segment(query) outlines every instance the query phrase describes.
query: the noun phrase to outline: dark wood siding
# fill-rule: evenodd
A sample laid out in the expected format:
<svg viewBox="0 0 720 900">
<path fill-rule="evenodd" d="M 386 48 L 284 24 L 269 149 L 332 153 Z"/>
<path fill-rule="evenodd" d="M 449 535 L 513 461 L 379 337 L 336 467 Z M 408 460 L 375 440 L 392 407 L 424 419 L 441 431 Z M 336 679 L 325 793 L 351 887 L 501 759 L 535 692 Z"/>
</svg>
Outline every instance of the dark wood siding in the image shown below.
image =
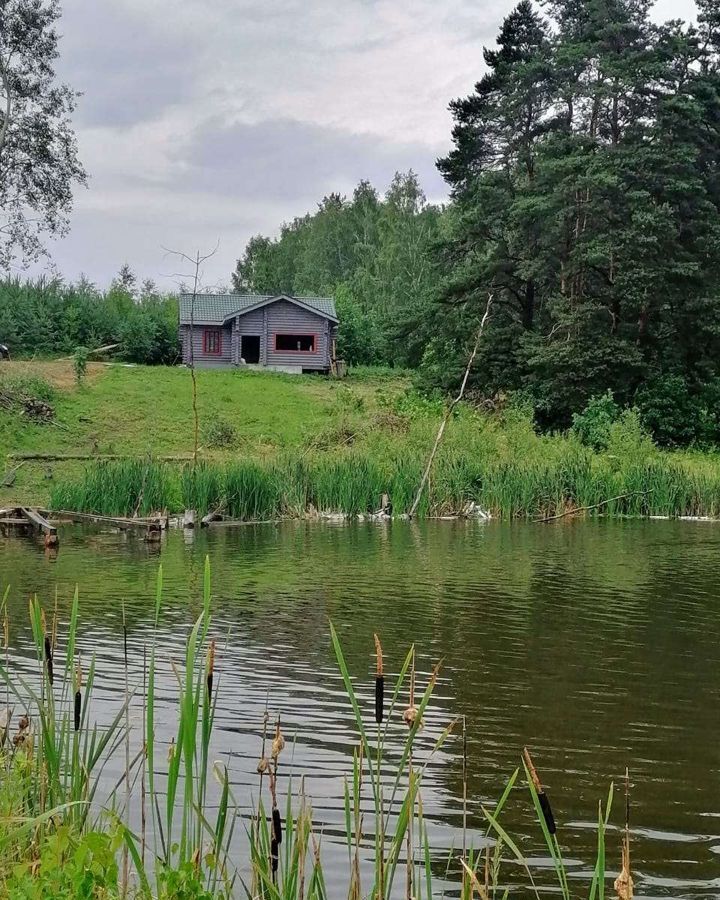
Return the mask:
<svg viewBox="0 0 720 900">
<path fill-rule="evenodd" d="M 323 316 L 304 309 L 286 300 L 279 300 L 273 303 L 232 318 L 223 326 L 195 325 L 193 340 L 194 359 L 197 366 L 219 366 L 238 365 L 242 356 L 242 335 L 258 335 L 260 339 L 260 365 L 322 370 L 329 370 L 332 341 L 336 329 L 334 323 Z M 315 349 L 311 352 L 276 351 L 275 346 L 275 334 L 309 334 L 315 336 Z M 222 348 L 220 354 L 207 354 L 204 349 L 204 330 L 212 327 L 218 327 L 222 334 Z M 180 328 L 183 363 L 190 364 L 190 327 L 185 325 Z"/>
<path fill-rule="evenodd" d="M 216 366 L 226 366 L 231 364 L 232 360 L 231 350 L 232 336 L 231 328 L 227 326 L 208 326 L 195 324 L 193 340 L 193 351 L 195 364 L 199 367 Z M 221 331 L 221 354 L 207 354 L 204 349 L 204 333 L 206 328 L 215 329 Z M 183 326 L 182 333 L 183 361 L 186 365 L 190 364 L 189 326 Z"/>
<path fill-rule="evenodd" d="M 312 313 L 285 300 L 281 300 L 267 306 L 267 365 L 294 366 L 310 369 L 329 369 L 328 320 L 320 315 Z M 276 351 L 275 346 L 275 336 L 275 334 L 310 334 L 316 336 L 315 352 L 298 352 Z"/>
</svg>

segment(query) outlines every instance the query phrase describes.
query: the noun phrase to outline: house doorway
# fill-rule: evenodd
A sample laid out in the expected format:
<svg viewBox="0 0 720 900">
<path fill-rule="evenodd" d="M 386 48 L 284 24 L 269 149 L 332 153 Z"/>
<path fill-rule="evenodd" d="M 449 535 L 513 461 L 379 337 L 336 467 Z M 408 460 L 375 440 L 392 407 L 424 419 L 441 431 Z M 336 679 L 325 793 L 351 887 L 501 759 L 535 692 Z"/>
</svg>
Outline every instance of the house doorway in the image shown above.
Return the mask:
<svg viewBox="0 0 720 900">
<path fill-rule="evenodd" d="M 241 338 L 241 357 L 246 364 L 258 364 L 260 361 L 260 335 L 243 335 Z"/>
</svg>

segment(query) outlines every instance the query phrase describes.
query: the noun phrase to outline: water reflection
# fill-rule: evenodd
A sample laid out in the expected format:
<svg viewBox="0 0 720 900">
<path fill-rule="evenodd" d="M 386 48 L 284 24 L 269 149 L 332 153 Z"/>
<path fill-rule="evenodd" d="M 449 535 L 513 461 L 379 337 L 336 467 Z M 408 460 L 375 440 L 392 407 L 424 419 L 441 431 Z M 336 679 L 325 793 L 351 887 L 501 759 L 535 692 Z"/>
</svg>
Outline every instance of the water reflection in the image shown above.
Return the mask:
<svg viewBox="0 0 720 900">
<path fill-rule="evenodd" d="M 335 622 L 360 692 L 372 710 L 373 630 L 381 634 L 389 670 L 397 670 L 410 643 L 416 642 L 423 678 L 439 658 L 445 659 L 436 700 L 420 742 L 426 754 L 442 728 L 454 715 L 468 717 L 471 825 L 480 826 L 480 805 L 497 799 L 525 744 L 532 746 L 560 822 L 573 876 L 586 878 L 594 850 L 593 818 L 612 778 L 619 781 L 629 765 L 633 781 L 634 859 L 639 897 L 710 897 L 720 891 L 720 752 L 716 738 L 720 682 L 717 602 L 720 591 L 720 531 L 712 525 L 668 522 L 564 523 L 560 526 L 441 523 L 344 526 L 292 523 L 169 535 L 158 549 L 129 534 L 65 531 L 58 556 L 46 557 L 40 544 L 10 539 L 0 542 L 0 580 L 11 583 L 11 639 L 15 647 L 28 647 L 27 598 L 31 591 L 65 611 L 80 583 L 83 652 L 98 652 L 98 717 L 109 717 L 122 689 L 122 605 L 128 622 L 132 678 L 141 681 L 143 649 L 151 633 L 157 563 L 163 563 L 165 588 L 161 622 L 164 657 L 157 718 L 163 740 L 169 741 L 175 726 L 175 690 L 169 659 L 180 660 L 186 635 L 201 607 L 203 560 L 210 554 L 221 698 L 215 754 L 228 759 L 236 789 L 255 789 L 260 725 L 265 706 L 281 711 L 287 736 L 295 738 L 293 769 L 305 773 L 317 820 L 326 824 L 328 837 L 342 832 L 341 775 L 347 771 L 352 720 L 329 647 L 328 620 Z M 460 738 L 452 738 L 430 764 L 425 786 L 433 846 L 439 849 L 459 842 L 461 785 Z M 506 813 L 524 851 L 542 865 L 542 840 L 518 795 Z M 345 867 L 345 850 L 336 850 L 329 869 Z M 617 860 L 619 835 L 611 836 L 608 853 Z"/>
</svg>

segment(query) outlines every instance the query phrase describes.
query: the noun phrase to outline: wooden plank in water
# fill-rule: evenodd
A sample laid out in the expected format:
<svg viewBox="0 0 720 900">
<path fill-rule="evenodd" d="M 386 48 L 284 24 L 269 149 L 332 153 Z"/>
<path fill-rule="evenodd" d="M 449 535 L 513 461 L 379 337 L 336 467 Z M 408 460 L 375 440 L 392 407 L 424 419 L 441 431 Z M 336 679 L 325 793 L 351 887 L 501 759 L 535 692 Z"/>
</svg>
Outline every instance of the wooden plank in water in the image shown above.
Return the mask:
<svg viewBox="0 0 720 900">
<path fill-rule="evenodd" d="M 121 528 L 147 528 L 158 523 L 158 517 L 148 518 L 141 518 L 119 517 L 108 516 L 64 510 L 53 510 L 47 513 L 56 518 L 68 519 L 77 523 L 105 524 L 114 525 Z"/>
<path fill-rule="evenodd" d="M 57 531 L 56 527 L 53 525 L 36 510 L 24 507 L 20 507 L 20 512 L 34 525 L 48 535 L 54 535 Z"/>
</svg>

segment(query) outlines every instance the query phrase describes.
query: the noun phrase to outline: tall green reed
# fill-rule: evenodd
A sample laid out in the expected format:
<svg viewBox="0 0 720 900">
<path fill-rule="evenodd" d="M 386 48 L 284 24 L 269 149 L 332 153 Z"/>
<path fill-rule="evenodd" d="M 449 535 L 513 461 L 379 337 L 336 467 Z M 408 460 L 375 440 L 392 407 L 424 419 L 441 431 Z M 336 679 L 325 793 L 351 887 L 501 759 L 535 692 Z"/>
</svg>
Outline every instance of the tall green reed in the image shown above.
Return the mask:
<svg viewBox="0 0 720 900">
<path fill-rule="evenodd" d="M 1 757 L 6 769 L 23 767 L 12 825 L 0 826 L 0 874 L 9 854 L 31 856 L 47 837 L 68 824 L 81 835 L 92 828 L 113 829 L 120 837 L 131 861 L 131 889 L 139 897 L 175 897 L 220 898 L 243 895 L 256 900 L 321 900 L 346 894 L 349 899 L 391 900 L 395 895 L 430 900 L 444 892 L 447 881 L 457 880 L 462 900 L 506 896 L 513 879 L 505 875 L 507 858 L 520 865 L 535 896 L 540 897 L 536 874 L 503 822 L 504 810 L 517 795 L 520 768 L 513 773 L 493 810 L 483 809 L 488 830 L 469 834 L 464 816 L 462 848 L 445 856 L 445 876 L 438 877 L 438 859 L 430 843 L 423 801 L 423 786 L 429 766 L 454 734 L 459 720 L 450 720 L 434 737 L 418 742 L 438 681 L 440 666 L 432 668 L 421 685 L 414 646 L 409 649 L 388 689 L 382 646 L 376 637 L 374 690 L 360 690 L 351 676 L 337 631 L 330 623 L 330 639 L 355 730 L 352 763 L 343 790 L 347 874 L 346 885 L 328 890 L 322 852 L 322 830 L 316 827 L 303 781 L 288 775 L 285 799 L 280 794 L 278 777 L 285 742 L 277 719 L 268 760 L 266 722 L 263 731 L 259 797 L 246 824 L 247 858 L 237 859 L 234 838 L 240 815 L 226 766 L 211 762 L 212 735 L 221 682 L 211 624 L 211 587 L 209 561 L 205 563 L 201 611 L 189 633 L 182 667 L 172 667 L 177 685 L 177 721 L 166 773 L 162 773 L 156 722 L 156 687 L 164 637 L 161 624 L 163 577 L 159 568 L 147 671 L 143 673 L 143 741 L 137 755 L 125 762 L 123 775 L 101 802 L 98 795 L 104 768 L 122 750 L 127 734 L 125 714 L 135 695 L 126 698 L 114 719 L 103 730 L 91 724 L 90 709 L 98 676 L 94 655 L 84 675 L 78 654 L 79 606 L 77 590 L 73 598 L 67 635 L 58 641 L 56 619 L 49 627 L 38 600 L 31 600 L 29 611 L 38 669 L 35 681 L 11 671 L 7 659 L 0 672 L 14 701 L 27 715 L 21 742 Z M 561 851 L 560 830 L 530 756 L 524 755 L 522 767 L 531 805 L 553 865 L 554 888 L 564 900 L 580 894 L 571 885 Z M 596 853 L 587 898 L 604 898 L 606 875 L 605 835 L 612 806 L 612 789 L 598 816 Z M 134 782 L 141 778 L 141 832 L 137 833 L 124 818 L 122 787 Z M 467 761 L 463 742 L 463 779 Z M 251 874 L 241 878 L 241 866 Z"/>
</svg>

